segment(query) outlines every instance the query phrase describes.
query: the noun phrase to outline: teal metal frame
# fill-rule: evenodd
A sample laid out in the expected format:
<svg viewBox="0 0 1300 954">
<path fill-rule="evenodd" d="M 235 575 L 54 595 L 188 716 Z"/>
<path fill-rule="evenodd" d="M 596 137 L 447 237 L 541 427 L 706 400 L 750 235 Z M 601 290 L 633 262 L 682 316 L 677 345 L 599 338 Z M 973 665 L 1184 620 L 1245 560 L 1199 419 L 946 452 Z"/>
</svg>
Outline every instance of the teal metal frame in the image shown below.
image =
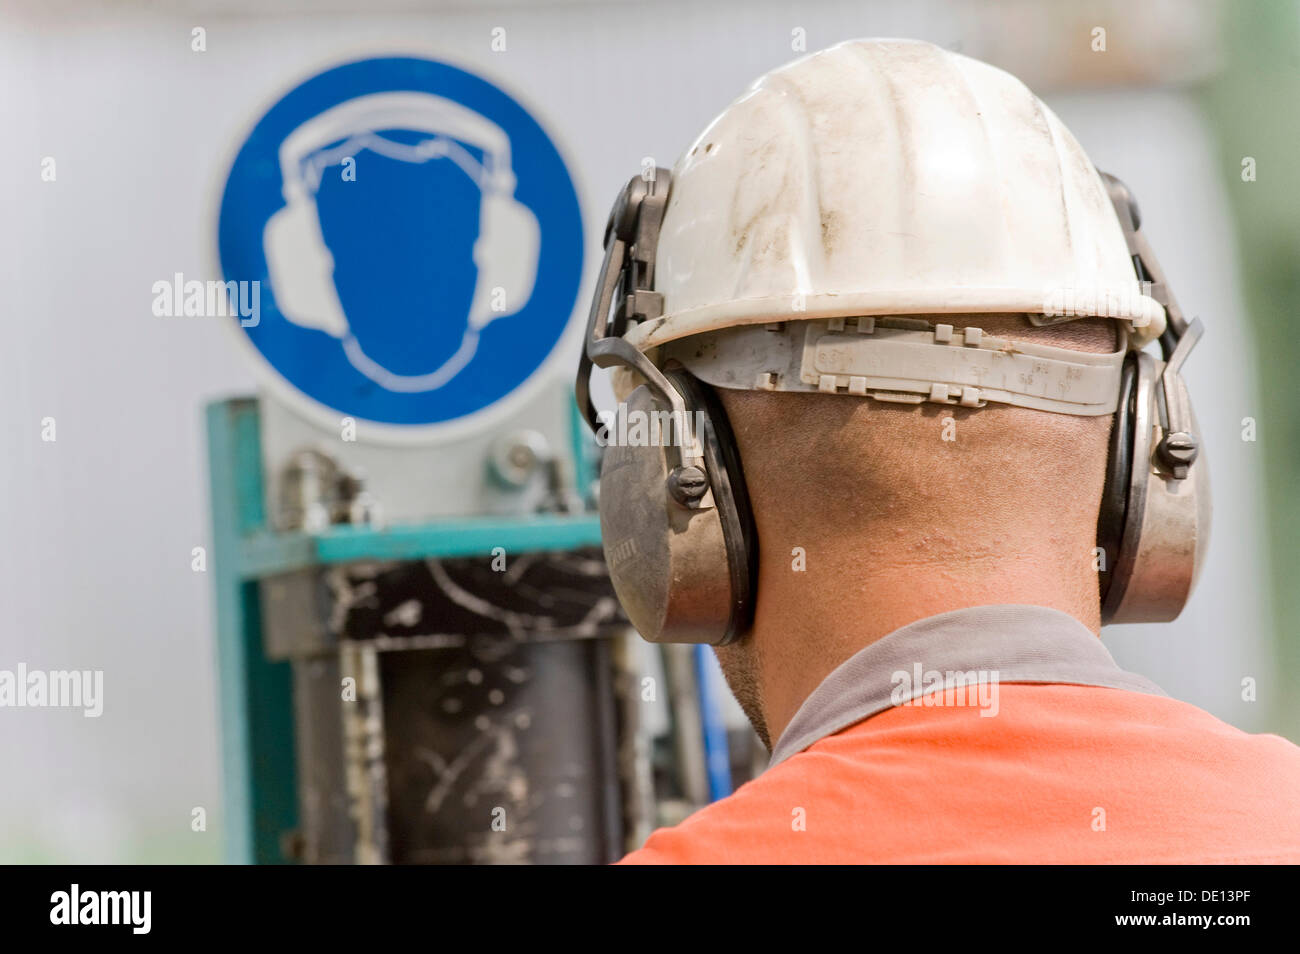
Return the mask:
<svg viewBox="0 0 1300 954">
<path fill-rule="evenodd" d="M 600 544 L 599 518 L 593 514 L 531 516 L 524 518 L 464 518 L 378 529 L 341 526 L 316 534 L 274 532 L 267 523 L 258 400 L 251 397 L 210 403 L 206 410 L 213 529 L 210 564 L 214 574 L 223 782 L 225 857 L 229 863 L 289 863 L 283 836 L 297 827 L 297 775 L 290 663 L 269 660 L 264 653 L 258 582 L 265 577 L 312 566 L 364 560 L 405 560 L 489 555 L 495 546 L 512 553 L 569 549 Z M 571 413 L 572 452 L 579 488 L 589 485 L 593 457 L 590 442 L 575 403 Z"/>
</svg>

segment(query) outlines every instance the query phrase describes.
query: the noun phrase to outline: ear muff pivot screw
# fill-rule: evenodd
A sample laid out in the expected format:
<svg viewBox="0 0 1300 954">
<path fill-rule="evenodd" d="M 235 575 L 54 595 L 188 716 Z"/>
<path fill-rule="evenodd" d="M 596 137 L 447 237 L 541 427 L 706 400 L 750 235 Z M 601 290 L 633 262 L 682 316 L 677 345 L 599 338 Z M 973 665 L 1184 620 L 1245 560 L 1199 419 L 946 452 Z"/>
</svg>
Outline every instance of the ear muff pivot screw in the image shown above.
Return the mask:
<svg viewBox="0 0 1300 954">
<path fill-rule="evenodd" d="M 708 481 L 706 475 L 698 466 L 676 466 L 670 473 L 668 479 L 668 488 L 673 498 L 680 504 L 687 505 L 699 500 L 706 492 L 708 488 Z"/>
<path fill-rule="evenodd" d="M 1181 478 L 1185 477 L 1187 469 L 1195 460 L 1198 455 L 1199 445 L 1196 437 L 1188 432 L 1179 431 L 1168 434 L 1159 444 L 1158 449 L 1161 457 L 1174 471 L 1176 477 Z"/>
</svg>

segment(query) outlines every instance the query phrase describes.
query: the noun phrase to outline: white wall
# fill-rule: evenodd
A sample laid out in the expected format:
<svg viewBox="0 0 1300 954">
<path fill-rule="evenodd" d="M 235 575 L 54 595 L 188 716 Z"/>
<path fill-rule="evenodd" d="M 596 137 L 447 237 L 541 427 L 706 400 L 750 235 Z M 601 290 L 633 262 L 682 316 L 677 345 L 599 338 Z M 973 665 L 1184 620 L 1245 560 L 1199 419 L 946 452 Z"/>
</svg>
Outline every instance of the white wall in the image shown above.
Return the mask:
<svg viewBox="0 0 1300 954">
<path fill-rule="evenodd" d="M 216 857 L 220 835 L 189 832 L 192 806 L 218 807 L 218 774 L 211 580 L 190 570 L 190 549 L 209 540 L 202 405 L 215 397 L 251 391 L 255 382 L 227 331 L 211 319 L 158 319 L 150 312 L 152 282 L 174 274 L 214 278 L 215 197 L 237 142 L 269 103 L 312 72 L 347 57 L 397 51 L 440 56 L 500 83 L 532 105 L 578 175 L 593 268 L 609 200 L 646 155 L 666 165 L 750 79 L 791 57 L 791 28 L 806 28 L 809 50 L 854 35 L 914 36 L 980 54 L 982 48 L 1014 51 L 1019 40 L 980 24 L 981 8 L 920 3 L 775 3 L 441 6 L 435 13 L 257 17 L 239 11 L 290 6 L 188 2 L 177 15 L 147 4 L 24 3 L 8 5 L 0 25 L 1 149 L 4 350 L 0 360 L 0 432 L 6 457 L 0 473 L 0 667 L 104 669 L 107 705 L 100 720 L 53 710 L 0 710 L 0 860 L 34 856 L 72 860 Z M 1116 91 L 1049 98 L 1099 164 L 1125 177 L 1142 201 L 1147 224 L 1188 311 L 1205 317 L 1213 341 L 1192 358 L 1188 373 L 1207 434 L 1219 506 L 1210 566 L 1189 612 L 1174 627 L 1119 629 L 1107 641 L 1122 659 L 1177 694 L 1248 728 L 1258 725 L 1253 709 L 1236 701 L 1241 675 L 1267 676 L 1258 465 L 1254 445 L 1241 444 L 1238 421 L 1252 410 L 1246 333 L 1236 292 L 1222 182 L 1199 117 L 1181 94 Z M 507 27 L 507 53 L 488 51 L 493 26 Z M 40 420 L 57 418 L 57 443 L 40 441 Z M 193 26 L 207 29 L 207 53 L 189 50 Z M 58 181 L 41 182 L 40 161 L 55 156 Z M 1035 29 L 1066 29 L 1048 17 Z"/>
</svg>

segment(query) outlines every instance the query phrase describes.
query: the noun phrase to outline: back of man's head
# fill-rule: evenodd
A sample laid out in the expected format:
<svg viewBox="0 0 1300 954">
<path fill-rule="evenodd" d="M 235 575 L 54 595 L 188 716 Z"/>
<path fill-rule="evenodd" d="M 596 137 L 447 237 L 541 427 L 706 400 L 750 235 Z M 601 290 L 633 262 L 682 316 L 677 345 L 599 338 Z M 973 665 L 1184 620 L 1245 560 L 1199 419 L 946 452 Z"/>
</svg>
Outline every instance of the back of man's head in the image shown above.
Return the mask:
<svg viewBox="0 0 1300 954">
<path fill-rule="evenodd" d="M 715 389 L 735 438 L 701 442 L 698 459 L 620 455 L 603 479 L 602 519 L 616 511 L 655 526 L 653 556 L 619 533 L 613 575 L 635 624 L 653 640 L 713 642 L 734 690 L 760 731 L 780 730 L 833 668 L 899 628 L 934 615 L 991 604 L 1025 604 L 1058 610 L 1099 632 L 1104 569 L 1108 620 L 1169 620 L 1184 604 L 1204 539 L 1199 477 L 1186 479 L 1200 446 L 1175 371 L 1200 332 L 1183 320 L 1140 229 L 1138 212 L 1122 182 L 1099 172 L 1060 120 L 1017 79 L 988 65 L 923 42 L 881 39 L 848 41 L 767 73 L 718 116 L 672 167 L 630 181 L 612 214 L 597 319 L 619 304 L 613 325 L 622 347 L 589 342 L 588 361 L 619 364 L 629 392 L 637 377 L 629 350 L 675 377 L 682 370 Z M 712 403 L 688 380 L 683 393 L 639 369 L 647 388 L 673 407 Z M 730 488 L 746 485 L 758 539 L 752 538 Z M 1142 350 L 1156 339 L 1175 374 L 1159 379 L 1160 363 Z"/>
</svg>

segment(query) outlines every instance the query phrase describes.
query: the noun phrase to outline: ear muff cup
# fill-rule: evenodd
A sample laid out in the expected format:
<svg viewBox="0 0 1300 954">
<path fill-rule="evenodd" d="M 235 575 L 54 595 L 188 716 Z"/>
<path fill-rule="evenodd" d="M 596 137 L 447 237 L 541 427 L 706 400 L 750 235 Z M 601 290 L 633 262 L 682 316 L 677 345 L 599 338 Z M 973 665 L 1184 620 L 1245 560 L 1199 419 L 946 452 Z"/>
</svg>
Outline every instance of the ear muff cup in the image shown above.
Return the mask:
<svg viewBox="0 0 1300 954">
<path fill-rule="evenodd" d="M 1103 489 L 1097 529 L 1097 547 L 1102 550 L 1104 562 L 1099 572 L 1101 605 L 1106 606 L 1107 597 L 1114 580 L 1114 573 L 1120 562 L 1120 550 L 1129 509 L 1135 429 L 1137 418 L 1136 406 L 1138 366 L 1135 354 L 1128 354 L 1122 367 L 1119 398 L 1111 429 L 1106 476 Z"/>
<path fill-rule="evenodd" d="M 702 448 L 706 470 L 722 527 L 731 586 L 730 595 L 731 613 L 725 637 L 719 644 L 730 642 L 746 633 L 752 624 L 757 583 L 757 535 L 736 442 L 724 406 L 712 387 L 684 371 L 669 371 L 666 375 L 684 397 L 688 413 L 700 412 Z"/>
<path fill-rule="evenodd" d="M 1200 433 L 1182 379 L 1175 375 L 1170 382 L 1163 381 L 1164 364 L 1145 352 L 1134 352 L 1126 361 L 1110 450 L 1111 454 L 1098 528 L 1098 543 L 1107 555 L 1101 590 L 1101 620 L 1102 624 L 1168 622 L 1177 618 L 1187 602 L 1205 557 L 1210 519 L 1208 472 L 1203 451 L 1180 477 L 1158 448 L 1167 427 L 1163 388 L 1169 382 L 1175 387 L 1190 419 L 1191 434 Z"/>
<path fill-rule="evenodd" d="M 660 441 L 638 441 L 631 437 L 633 425 L 668 410 L 645 384 L 634 389 L 619 407 L 620 418 L 603 427 L 616 436 L 606 444 L 601 466 L 600 499 L 601 534 L 607 567 L 616 593 L 632 624 L 650 642 L 725 644 L 747 633 L 753 619 L 756 565 L 756 535 L 733 436 L 722 406 L 710 388 L 683 371 L 666 371 L 667 384 L 680 392 L 699 444 L 709 491 L 695 506 L 678 502 L 671 493 L 670 474 L 680 458 Z"/>
</svg>

